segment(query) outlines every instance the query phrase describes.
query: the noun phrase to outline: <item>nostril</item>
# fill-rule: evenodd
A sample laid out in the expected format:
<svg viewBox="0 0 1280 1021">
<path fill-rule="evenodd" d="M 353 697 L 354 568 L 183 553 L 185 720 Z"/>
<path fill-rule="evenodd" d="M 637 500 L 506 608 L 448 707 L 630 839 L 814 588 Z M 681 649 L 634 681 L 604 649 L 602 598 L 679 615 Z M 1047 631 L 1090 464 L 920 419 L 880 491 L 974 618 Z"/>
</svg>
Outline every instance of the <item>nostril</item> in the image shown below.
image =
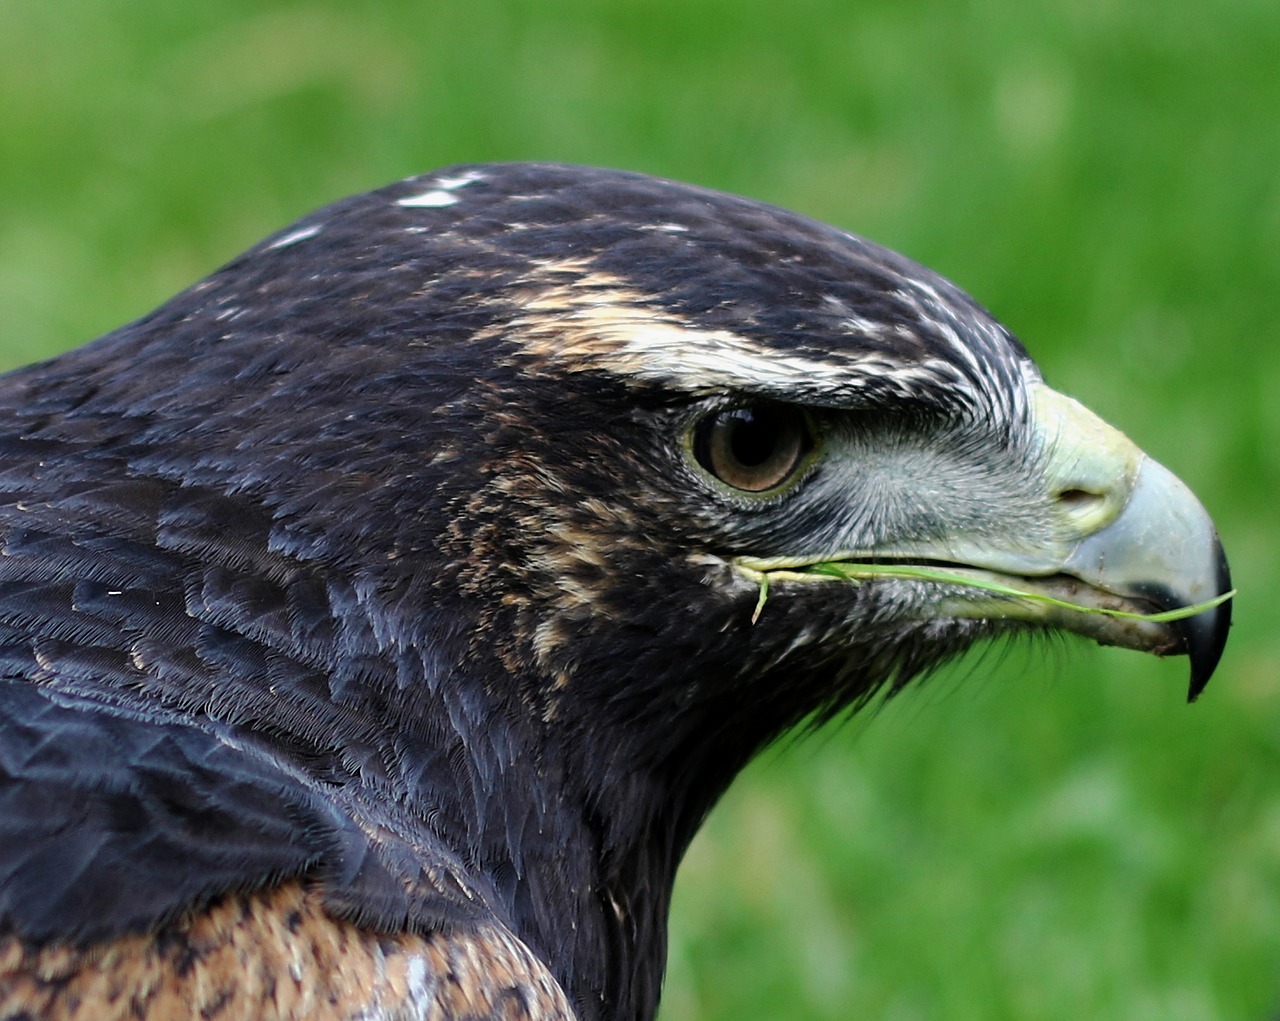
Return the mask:
<svg viewBox="0 0 1280 1021">
<path fill-rule="evenodd" d="M 1084 517 L 1088 517 L 1101 511 L 1106 506 L 1106 495 L 1075 487 L 1060 490 L 1056 498 L 1058 503 L 1072 518 L 1079 520 Z"/>
</svg>

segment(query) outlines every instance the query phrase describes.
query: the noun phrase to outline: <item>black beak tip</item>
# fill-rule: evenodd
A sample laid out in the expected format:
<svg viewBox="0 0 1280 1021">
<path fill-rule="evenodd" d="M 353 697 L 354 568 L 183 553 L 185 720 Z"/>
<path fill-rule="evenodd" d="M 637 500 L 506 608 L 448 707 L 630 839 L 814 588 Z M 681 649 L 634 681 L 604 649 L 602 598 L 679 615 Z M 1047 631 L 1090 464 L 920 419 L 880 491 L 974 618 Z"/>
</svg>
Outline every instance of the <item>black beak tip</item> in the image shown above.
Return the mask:
<svg viewBox="0 0 1280 1021">
<path fill-rule="evenodd" d="M 1190 661 L 1189 703 L 1196 701 L 1213 674 L 1221 658 L 1227 641 L 1231 620 L 1233 600 L 1228 600 L 1214 608 L 1180 622 L 1179 626 Z M 1221 543 L 1216 542 L 1217 589 L 1220 594 L 1231 590 L 1230 571 Z"/>
</svg>

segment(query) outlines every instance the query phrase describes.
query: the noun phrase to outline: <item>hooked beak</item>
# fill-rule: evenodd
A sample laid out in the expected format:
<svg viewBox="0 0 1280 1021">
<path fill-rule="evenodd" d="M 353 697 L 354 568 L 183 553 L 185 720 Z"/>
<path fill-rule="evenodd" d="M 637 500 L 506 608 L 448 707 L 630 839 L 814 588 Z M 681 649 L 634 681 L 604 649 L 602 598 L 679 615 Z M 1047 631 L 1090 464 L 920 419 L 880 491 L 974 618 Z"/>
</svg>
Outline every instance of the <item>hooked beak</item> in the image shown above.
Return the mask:
<svg viewBox="0 0 1280 1021">
<path fill-rule="evenodd" d="M 1125 506 L 1113 522 L 1080 540 L 1064 563 L 1063 571 L 1101 590 L 1149 603 L 1158 610 L 1174 610 L 1208 601 L 1232 589 L 1225 552 L 1210 517 L 1187 487 L 1162 465 L 1144 456 Z M 1194 616 L 1169 623 L 1176 642 L 1174 651 L 1185 653 L 1191 661 L 1189 701 L 1194 701 L 1210 679 L 1224 651 L 1231 619 L 1231 599 Z"/>
<path fill-rule="evenodd" d="M 1110 609 L 1151 615 L 1196 606 L 1231 592 L 1230 574 L 1222 544 L 1210 516 L 1186 485 L 1119 432 L 1079 403 L 1042 384 L 1035 384 L 1030 395 L 1034 425 L 1043 453 L 1043 476 L 1057 523 L 1055 540 L 1035 550 L 1017 550 L 959 546 L 964 564 L 1016 578 L 1025 590 L 1076 604 L 1084 610 Z M 1186 654 L 1190 660 L 1189 702 L 1196 700 L 1215 670 L 1225 647 L 1231 618 L 1230 598 L 1202 612 L 1177 620 L 1147 621 L 1034 604 L 1005 607 L 1001 616 L 1028 617 L 1111 644 L 1162 654 Z M 961 616 L 977 615 L 981 604 L 966 608 L 949 599 L 946 607 Z"/>
</svg>

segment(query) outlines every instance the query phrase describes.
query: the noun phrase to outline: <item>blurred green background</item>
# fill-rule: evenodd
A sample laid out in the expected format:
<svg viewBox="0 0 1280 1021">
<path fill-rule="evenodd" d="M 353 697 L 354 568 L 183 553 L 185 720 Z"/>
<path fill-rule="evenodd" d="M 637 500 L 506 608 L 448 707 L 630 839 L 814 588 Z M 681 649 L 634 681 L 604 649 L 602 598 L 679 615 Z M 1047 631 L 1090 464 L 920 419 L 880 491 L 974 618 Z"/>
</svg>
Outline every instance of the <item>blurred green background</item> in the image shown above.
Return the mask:
<svg viewBox="0 0 1280 1021">
<path fill-rule="evenodd" d="M 325 201 L 443 164 L 484 159 L 554 159 L 633 168 L 747 194 L 811 214 L 903 250 L 962 284 L 1021 335 L 1051 381 L 1120 426 L 1194 488 L 1218 520 L 1241 589 L 1234 635 L 1218 677 L 1194 709 L 1184 706 L 1185 666 L 1067 640 L 983 651 L 874 715 L 772 751 L 734 789 L 688 857 L 676 904 L 664 1021 L 716 1019 L 1272 1019 L 1280 1008 L 1280 653 L 1271 610 L 1280 602 L 1275 512 L 1280 466 L 1280 7 L 1264 0 L 1162 3 L 1091 0 L 851 3 L 838 0 L 546 0 L 273 4 L 0 0 L 0 358 L 7 367 L 73 345 L 144 312 L 268 232 Z"/>
</svg>

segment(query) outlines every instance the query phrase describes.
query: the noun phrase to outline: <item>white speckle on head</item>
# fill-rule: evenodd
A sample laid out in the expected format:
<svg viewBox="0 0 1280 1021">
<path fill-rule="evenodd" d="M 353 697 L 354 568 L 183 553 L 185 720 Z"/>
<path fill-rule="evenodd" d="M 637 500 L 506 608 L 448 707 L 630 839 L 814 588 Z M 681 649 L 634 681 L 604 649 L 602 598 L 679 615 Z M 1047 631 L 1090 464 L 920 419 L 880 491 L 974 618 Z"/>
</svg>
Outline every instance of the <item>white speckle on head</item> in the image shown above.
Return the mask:
<svg viewBox="0 0 1280 1021">
<path fill-rule="evenodd" d="M 925 280 L 910 279 L 907 287 L 893 291 L 894 297 L 910 307 L 942 337 L 957 356 L 961 359 L 976 373 L 981 374 L 982 367 L 973 347 L 962 338 L 957 328 L 956 317 L 950 306 L 940 295 L 936 289 Z"/>
<path fill-rule="evenodd" d="M 324 224 L 316 224 L 297 229 L 279 239 L 268 246 L 268 250 L 272 250 L 287 247 L 317 235 L 323 228 Z"/>
<path fill-rule="evenodd" d="M 433 178 L 430 183 L 434 186 L 428 190 L 417 195 L 405 197 L 398 200 L 397 204 L 403 207 L 418 208 L 434 208 L 450 206 L 459 202 L 460 197 L 452 193 L 467 185 L 484 179 L 484 174 L 478 171 L 472 170 L 453 176 L 441 176 Z"/>
<path fill-rule="evenodd" d="M 667 222 L 669 223 L 649 224 L 639 225 L 640 230 L 652 231 L 666 233 L 681 233 L 688 232 L 689 228 L 682 224 Z"/>
<path fill-rule="evenodd" d="M 848 334 L 862 338 L 880 340 L 888 340 L 894 337 L 909 338 L 913 335 L 910 327 L 904 324 L 888 323 L 850 314 L 844 316 L 840 324 Z"/>
<path fill-rule="evenodd" d="M 453 177 L 438 177 L 435 182 L 438 188 L 447 191 L 451 191 L 465 186 L 471 183 L 484 179 L 484 174 L 479 171 L 471 170 Z"/>
<path fill-rule="evenodd" d="M 433 189 L 418 195 L 402 198 L 397 201 L 398 205 L 404 207 L 421 208 L 444 207 L 459 203 L 459 198 L 448 191 L 440 189 Z"/>
</svg>

